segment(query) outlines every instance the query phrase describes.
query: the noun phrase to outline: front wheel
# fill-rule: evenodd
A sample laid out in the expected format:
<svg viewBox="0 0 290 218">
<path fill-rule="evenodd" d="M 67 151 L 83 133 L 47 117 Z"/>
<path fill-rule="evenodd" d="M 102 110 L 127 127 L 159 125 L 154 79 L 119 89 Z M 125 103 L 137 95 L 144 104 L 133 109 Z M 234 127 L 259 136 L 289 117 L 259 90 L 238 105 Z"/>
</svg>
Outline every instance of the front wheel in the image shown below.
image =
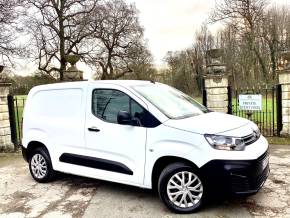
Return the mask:
<svg viewBox="0 0 290 218">
<path fill-rule="evenodd" d="M 162 172 L 159 178 L 158 189 L 159 195 L 161 199 L 169 209 L 177 213 L 191 213 L 197 210 L 201 207 L 204 200 L 204 187 L 200 177 L 196 171 L 191 167 L 183 163 L 174 163 L 167 166 Z"/>
</svg>

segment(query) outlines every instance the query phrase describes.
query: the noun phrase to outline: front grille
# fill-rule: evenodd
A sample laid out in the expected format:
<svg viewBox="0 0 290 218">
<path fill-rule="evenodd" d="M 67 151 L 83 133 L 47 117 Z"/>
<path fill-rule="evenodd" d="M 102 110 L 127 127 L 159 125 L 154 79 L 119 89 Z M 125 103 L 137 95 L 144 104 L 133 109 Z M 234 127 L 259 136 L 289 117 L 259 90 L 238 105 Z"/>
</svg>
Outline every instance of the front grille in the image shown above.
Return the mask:
<svg viewBox="0 0 290 218">
<path fill-rule="evenodd" d="M 242 141 L 244 142 L 246 146 L 251 144 L 255 142 L 259 139 L 260 135 L 255 132 L 252 133 L 252 134 L 242 137 Z"/>
</svg>

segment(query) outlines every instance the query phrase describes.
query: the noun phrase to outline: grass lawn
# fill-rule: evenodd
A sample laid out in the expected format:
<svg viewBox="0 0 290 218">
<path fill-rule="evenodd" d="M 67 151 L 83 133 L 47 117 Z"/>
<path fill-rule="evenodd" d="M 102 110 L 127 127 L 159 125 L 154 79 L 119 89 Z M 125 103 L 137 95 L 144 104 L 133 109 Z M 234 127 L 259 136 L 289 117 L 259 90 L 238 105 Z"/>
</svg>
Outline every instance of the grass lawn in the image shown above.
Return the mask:
<svg viewBox="0 0 290 218">
<path fill-rule="evenodd" d="M 22 119 L 23 111 L 26 99 L 27 96 L 25 95 L 16 95 L 18 96 L 14 96 L 14 106 L 15 112 L 14 110 L 15 115 L 16 127 L 16 132 L 18 144 L 19 144 L 22 136 L 21 127 L 22 123 Z"/>
<path fill-rule="evenodd" d="M 254 111 L 251 117 L 247 117 L 249 116 L 245 113 L 245 111 L 240 110 L 239 107 L 237 100 L 234 96 L 232 99 L 232 108 L 233 114 L 239 116 L 244 117 L 248 119 L 249 118 L 253 121 L 260 124 L 263 119 L 265 124 L 266 120 L 271 123 L 274 116 L 274 121 L 275 125 L 277 121 L 277 116 L 276 99 L 272 99 L 272 98 L 273 97 L 268 95 L 267 100 L 265 96 L 263 96 L 262 103 L 262 111 Z M 202 97 L 193 97 L 194 99 L 200 103 L 202 103 Z M 274 106 L 274 111 L 273 108 L 273 104 Z"/>
<path fill-rule="evenodd" d="M 268 116 L 272 116 L 271 115 L 273 111 L 273 105 L 274 107 L 274 113 L 276 116 L 277 112 L 276 103 L 276 99 L 272 99 L 272 97 L 268 97 L 266 100 L 266 97 L 263 97 L 262 102 L 262 112 L 260 111 L 256 111 L 253 113 L 261 113 L 263 112 L 268 114 Z M 232 101 L 232 110 L 235 111 L 239 112 L 240 111 L 238 103 L 236 98 L 233 98 Z"/>
<path fill-rule="evenodd" d="M 233 98 L 232 103 L 232 108 L 233 114 L 242 117 L 246 118 L 250 120 L 251 120 L 257 124 L 261 131 L 264 135 L 269 136 L 277 135 L 277 108 L 276 99 L 269 95 L 268 95 L 267 99 L 263 94 L 262 103 L 262 111 L 252 111 L 253 113 L 249 116 L 247 113 L 247 111 L 243 111 L 239 109 L 239 106 L 236 98 Z"/>
<path fill-rule="evenodd" d="M 273 100 L 271 96 L 269 96 L 268 95 L 267 100 L 265 96 L 264 96 L 262 100 L 262 111 L 266 112 L 271 113 L 273 108 L 273 103 L 275 107 L 274 109 L 274 113 L 276 114 L 276 99 Z M 236 98 L 233 97 L 232 100 L 232 110 L 237 112 L 240 111 L 238 103 Z M 202 97 L 193 97 L 193 99 L 194 99 L 200 103 L 204 103 L 202 101 Z M 259 113 L 259 111 L 258 111 L 254 113 Z"/>
<path fill-rule="evenodd" d="M 269 144 L 276 145 L 289 145 L 290 147 L 290 138 L 280 137 L 267 137 L 267 139 L 269 143 Z"/>
</svg>

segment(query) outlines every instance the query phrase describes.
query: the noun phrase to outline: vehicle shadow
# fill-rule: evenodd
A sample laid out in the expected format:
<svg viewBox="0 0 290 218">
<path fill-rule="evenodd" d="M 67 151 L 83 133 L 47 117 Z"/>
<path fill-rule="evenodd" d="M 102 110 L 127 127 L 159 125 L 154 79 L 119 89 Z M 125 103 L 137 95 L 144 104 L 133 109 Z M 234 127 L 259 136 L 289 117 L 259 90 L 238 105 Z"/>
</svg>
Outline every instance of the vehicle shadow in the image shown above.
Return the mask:
<svg viewBox="0 0 290 218">
<path fill-rule="evenodd" d="M 139 196 L 140 198 L 148 196 L 151 196 L 155 198 L 158 198 L 158 192 L 150 189 L 146 189 L 128 185 L 102 180 L 73 175 L 69 174 L 62 173 L 58 173 L 56 177 L 55 182 L 60 182 L 72 184 L 72 183 L 76 186 L 84 187 L 82 186 L 94 187 L 98 189 L 100 188 L 111 189 L 113 193 L 114 192 L 120 192 L 120 191 L 128 194 L 130 193 L 133 195 Z"/>
<path fill-rule="evenodd" d="M 103 192 L 105 197 L 110 196 L 107 198 L 114 199 L 118 199 L 119 201 L 126 202 L 131 205 L 132 203 L 136 205 L 141 205 L 145 207 L 142 209 L 150 208 L 154 207 L 155 211 L 160 211 L 164 214 L 169 214 L 174 215 L 163 204 L 160 200 L 157 191 L 153 190 L 140 188 L 133 186 L 127 185 L 106 181 L 88 178 L 66 174 L 58 174 L 57 180 L 62 183 L 66 183 L 73 186 L 81 188 L 94 187 L 97 189 L 96 193 L 101 199 Z M 209 199 L 208 199 L 204 206 L 198 213 L 200 215 L 212 215 L 216 213 L 222 215 L 224 214 L 227 215 L 229 210 L 234 216 L 236 210 L 242 209 L 241 201 L 245 203 L 245 198 L 231 198 L 224 196 L 215 196 Z M 128 211 L 130 208 L 128 205 Z"/>
</svg>

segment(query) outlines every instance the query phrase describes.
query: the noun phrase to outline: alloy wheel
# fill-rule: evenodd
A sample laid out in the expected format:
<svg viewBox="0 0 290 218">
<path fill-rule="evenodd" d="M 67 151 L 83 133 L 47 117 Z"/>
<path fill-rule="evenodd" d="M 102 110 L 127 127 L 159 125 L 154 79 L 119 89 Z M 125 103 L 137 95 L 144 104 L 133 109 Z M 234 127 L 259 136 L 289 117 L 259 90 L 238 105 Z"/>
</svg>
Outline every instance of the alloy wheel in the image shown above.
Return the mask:
<svg viewBox="0 0 290 218">
<path fill-rule="evenodd" d="M 186 171 L 182 171 L 173 175 L 169 180 L 167 184 L 167 194 L 169 198 L 170 201 L 175 205 L 182 208 L 189 208 L 194 206 L 198 204 L 202 197 L 203 193 L 203 186 L 201 181 L 198 177 L 197 175 L 192 172 Z"/>
<path fill-rule="evenodd" d="M 35 153 L 31 160 L 31 169 L 33 174 L 37 179 L 41 179 L 45 177 L 47 173 L 47 164 L 45 159 L 41 154 L 37 153 L 36 155 Z"/>
</svg>

